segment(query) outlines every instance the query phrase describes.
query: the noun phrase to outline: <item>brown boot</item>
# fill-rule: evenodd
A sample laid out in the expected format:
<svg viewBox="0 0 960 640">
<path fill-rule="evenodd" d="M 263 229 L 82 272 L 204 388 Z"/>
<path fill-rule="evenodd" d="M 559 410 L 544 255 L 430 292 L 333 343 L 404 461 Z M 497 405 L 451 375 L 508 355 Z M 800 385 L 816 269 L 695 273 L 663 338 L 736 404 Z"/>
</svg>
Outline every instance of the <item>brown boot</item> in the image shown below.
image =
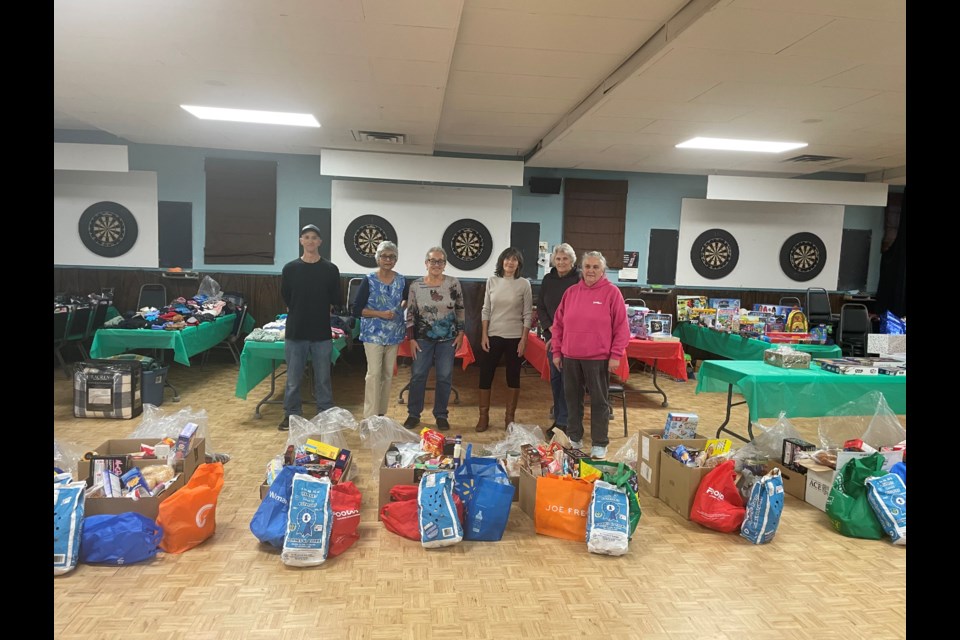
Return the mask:
<svg viewBox="0 0 960 640">
<path fill-rule="evenodd" d="M 475 428 L 477 432 L 482 432 L 487 430 L 489 426 L 489 417 L 491 390 L 489 389 L 479 389 L 479 417 L 478 422 Z"/>
<path fill-rule="evenodd" d="M 515 412 L 517 407 L 520 389 L 508 388 L 507 391 L 507 396 L 505 414 L 505 428 L 509 426 L 509 424 L 515 420 Z"/>
</svg>

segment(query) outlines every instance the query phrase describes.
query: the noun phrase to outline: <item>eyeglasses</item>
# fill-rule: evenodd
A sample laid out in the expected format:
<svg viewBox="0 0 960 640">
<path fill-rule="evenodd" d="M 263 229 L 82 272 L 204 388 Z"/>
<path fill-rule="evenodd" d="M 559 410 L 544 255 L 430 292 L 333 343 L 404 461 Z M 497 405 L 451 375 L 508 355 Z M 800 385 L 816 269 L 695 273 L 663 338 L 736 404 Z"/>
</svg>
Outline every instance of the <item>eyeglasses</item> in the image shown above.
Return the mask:
<svg viewBox="0 0 960 640">
<path fill-rule="evenodd" d="M 380 259 L 392 261 L 396 261 L 397 259 L 397 255 L 389 254 L 380 254 Z"/>
<path fill-rule="evenodd" d="M 446 260 L 442 259 L 436 260 L 438 259 L 428 259 L 427 262 L 428 263 L 433 266 L 438 266 L 446 264 Z"/>
</svg>

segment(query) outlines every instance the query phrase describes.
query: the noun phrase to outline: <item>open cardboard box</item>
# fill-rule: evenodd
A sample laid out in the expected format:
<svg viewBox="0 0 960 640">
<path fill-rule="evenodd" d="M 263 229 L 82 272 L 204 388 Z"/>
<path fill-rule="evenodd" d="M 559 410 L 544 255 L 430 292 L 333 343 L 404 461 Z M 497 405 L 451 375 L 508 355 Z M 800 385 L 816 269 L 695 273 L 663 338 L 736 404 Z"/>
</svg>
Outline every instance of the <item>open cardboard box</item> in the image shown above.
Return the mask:
<svg viewBox="0 0 960 640">
<path fill-rule="evenodd" d="M 659 498 L 672 509 L 688 520 L 696 492 L 704 476 L 708 474 L 714 468 L 702 467 L 688 467 L 672 457 L 667 451 L 660 451 Z"/>
<path fill-rule="evenodd" d="M 640 429 L 640 453 L 637 472 L 640 487 L 655 498 L 660 496 L 661 453 L 665 447 L 681 444 L 690 449 L 701 449 L 706 445 L 707 439 L 700 437 L 693 439 L 665 439 L 654 437 L 662 434 L 664 429 Z"/>
<path fill-rule="evenodd" d="M 872 454 L 864 452 L 837 451 L 836 469 L 815 462 L 809 459 L 801 459 L 796 462 L 807 469 L 804 498 L 806 502 L 822 511 L 825 511 L 826 502 L 831 490 L 838 469 L 842 469 L 845 464 L 853 459 L 865 457 Z M 881 452 L 885 459 L 882 470 L 888 471 L 893 465 L 902 460 L 903 451 L 893 451 L 889 452 Z"/>
<path fill-rule="evenodd" d="M 184 459 L 175 464 L 176 480 L 160 494 L 135 500 L 128 498 L 91 497 L 85 499 L 84 516 L 119 513 L 135 512 L 155 520 L 158 515 L 160 503 L 182 488 L 192 476 L 199 465 L 205 463 L 205 439 L 194 437 L 191 442 L 191 447 Z M 108 440 L 95 450 L 101 455 L 114 455 L 138 452 L 141 443 L 153 445 L 161 439 L 142 439 Z M 78 479 L 85 479 L 90 474 L 90 461 L 81 460 L 78 464 Z M 133 460 L 134 465 L 141 468 L 157 464 L 167 464 L 162 460 Z"/>
</svg>

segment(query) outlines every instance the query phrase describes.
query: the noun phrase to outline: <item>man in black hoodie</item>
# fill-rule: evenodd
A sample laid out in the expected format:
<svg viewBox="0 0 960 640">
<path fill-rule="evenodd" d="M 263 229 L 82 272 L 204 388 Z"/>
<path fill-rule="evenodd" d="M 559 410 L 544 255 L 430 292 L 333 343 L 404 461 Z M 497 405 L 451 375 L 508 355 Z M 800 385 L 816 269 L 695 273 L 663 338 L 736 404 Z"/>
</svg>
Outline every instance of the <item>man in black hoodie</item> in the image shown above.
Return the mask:
<svg viewBox="0 0 960 640">
<path fill-rule="evenodd" d="M 576 265 L 576 254 L 570 244 L 562 243 L 554 247 L 551 259 L 554 266 L 542 279 L 537 305 L 538 319 L 547 344 L 546 350 L 550 368 L 550 380 L 552 389 L 554 421 L 550 430 L 557 428 L 564 432 L 567 425 L 567 408 L 564 395 L 562 372 L 555 367 L 550 356 L 551 329 L 555 313 L 566 290 L 580 281 L 580 273 Z M 549 430 L 547 436 L 551 435 Z"/>
</svg>

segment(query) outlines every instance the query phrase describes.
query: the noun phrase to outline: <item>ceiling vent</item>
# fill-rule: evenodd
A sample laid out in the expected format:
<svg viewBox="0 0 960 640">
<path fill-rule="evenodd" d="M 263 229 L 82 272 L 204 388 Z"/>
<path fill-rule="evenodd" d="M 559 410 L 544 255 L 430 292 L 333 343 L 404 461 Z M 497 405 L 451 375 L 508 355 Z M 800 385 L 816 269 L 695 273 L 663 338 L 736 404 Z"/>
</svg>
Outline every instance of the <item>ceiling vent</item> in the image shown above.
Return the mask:
<svg viewBox="0 0 960 640">
<path fill-rule="evenodd" d="M 357 142 L 371 142 L 392 144 L 403 145 L 406 137 L 403 134 L 369 131 L 350 130 L 354 138 Z"/>
<path fill-rule="evenodd" d="M 843 160 L 846 160 L 846 158 L 830 156 L 805 154 L 784 160 L 782 162 L 801 163 L 831 163 Z"/>
</svg>

